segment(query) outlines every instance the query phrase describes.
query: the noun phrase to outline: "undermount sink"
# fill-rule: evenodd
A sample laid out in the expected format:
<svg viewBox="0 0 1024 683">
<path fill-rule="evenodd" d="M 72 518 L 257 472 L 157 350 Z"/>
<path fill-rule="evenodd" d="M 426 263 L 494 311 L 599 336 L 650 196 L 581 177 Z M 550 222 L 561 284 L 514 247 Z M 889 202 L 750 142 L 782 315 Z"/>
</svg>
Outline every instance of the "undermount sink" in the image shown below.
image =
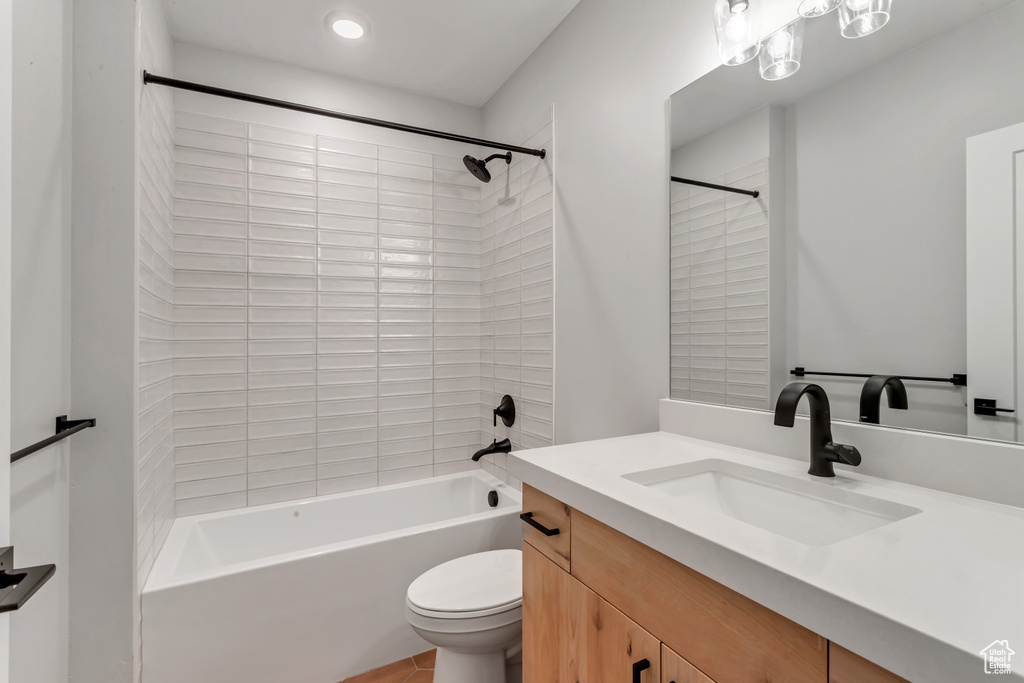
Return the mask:
<svg viewBox="0 0 1024 683">
<path fill-rule="evenodd" d="M 624 478 L 676 499 L 685 504 L 735 519 L 810 546 L 826 546 L 921 513 L 920 509 L 840 489 L 826 485 L 717 459 L 708 459 L 695 462 L 626 474 Z"/>
</svg>

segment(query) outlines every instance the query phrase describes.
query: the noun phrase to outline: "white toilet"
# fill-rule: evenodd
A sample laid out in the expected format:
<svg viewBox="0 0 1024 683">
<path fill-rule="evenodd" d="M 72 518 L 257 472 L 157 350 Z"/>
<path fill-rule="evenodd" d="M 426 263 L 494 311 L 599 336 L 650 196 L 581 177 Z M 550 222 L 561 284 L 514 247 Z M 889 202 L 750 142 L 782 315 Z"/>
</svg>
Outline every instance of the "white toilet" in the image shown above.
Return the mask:
<svg viewBox="0 0 1024 683">
<path fill-rule="evenodd" d="M 522 554 L 520 550 L 498 550 L 461 557 L 442 564 L 424 573 L 408 587 L 406 603 L 406 615 L 410 624 L 419 635 L 437 648 L 433 683 L 506 683 L 506 662 L 520 653 L 522 628 Z"/>
</svg>

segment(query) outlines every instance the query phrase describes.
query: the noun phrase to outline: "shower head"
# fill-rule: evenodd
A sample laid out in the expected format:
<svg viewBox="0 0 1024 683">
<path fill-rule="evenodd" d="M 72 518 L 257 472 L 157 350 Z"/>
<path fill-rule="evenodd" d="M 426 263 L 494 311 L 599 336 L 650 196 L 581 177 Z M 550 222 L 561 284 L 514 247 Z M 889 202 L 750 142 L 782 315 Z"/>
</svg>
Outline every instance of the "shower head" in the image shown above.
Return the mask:
<svg viewBox="0 0 1024 683">
<path fill-rule="evenodd" d="M 486 166 L 487 163 L 495 159 L 504 158 L 507 164 L 511 164 L 512 156 L 512 152 L 504 154 L 496 154 L 491 156 L 484 160 L 480 160 L 468 155 L 465 156 L 463 161 L 467 169 L 476 178 L 485 183 L 489 183 L 492 177 Z"/>
</svg>

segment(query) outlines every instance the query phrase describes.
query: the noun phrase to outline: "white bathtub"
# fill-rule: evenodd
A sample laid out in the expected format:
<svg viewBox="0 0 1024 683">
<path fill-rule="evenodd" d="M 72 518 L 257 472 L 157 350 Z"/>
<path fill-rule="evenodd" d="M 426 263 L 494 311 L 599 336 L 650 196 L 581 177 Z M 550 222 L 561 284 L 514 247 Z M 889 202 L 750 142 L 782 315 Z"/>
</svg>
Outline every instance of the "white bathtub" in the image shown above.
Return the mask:
<svg viewBox="0 0 1024 683">
<path fill-rule="evenodd" d="M 520 493 L 481 470 L 408 483 L 318 498 L 177 519 L 142 591 L 142 683 L 332 683 L 432 648 L 409 628 L 404 615 L 406 587 L 421 573 L 442 562 L 470 553 L 521 546 Z M 487 498 L 492 489 L 498 492 L 498 507 L 490 508 Z"/>
</svg>

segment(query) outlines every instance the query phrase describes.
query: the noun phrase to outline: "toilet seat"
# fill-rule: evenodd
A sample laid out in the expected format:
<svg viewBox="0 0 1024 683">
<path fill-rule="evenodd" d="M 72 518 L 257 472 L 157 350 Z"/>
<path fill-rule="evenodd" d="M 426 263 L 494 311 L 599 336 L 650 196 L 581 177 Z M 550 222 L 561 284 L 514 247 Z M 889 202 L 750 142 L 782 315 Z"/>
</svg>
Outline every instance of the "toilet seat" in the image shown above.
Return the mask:
<svg viewBox="0 0 1024 683">
<path fill-rule="evenodd" d="M 521 614 L 522 598 L 522 552 L 516 548 L 474 554 L 458 558 L 437 566 L 420 576 L 408 587 L 406 604 L 410 611 L 426 618 L 448 620 L 467 620 L 513 612 Z"/>
</svg>

